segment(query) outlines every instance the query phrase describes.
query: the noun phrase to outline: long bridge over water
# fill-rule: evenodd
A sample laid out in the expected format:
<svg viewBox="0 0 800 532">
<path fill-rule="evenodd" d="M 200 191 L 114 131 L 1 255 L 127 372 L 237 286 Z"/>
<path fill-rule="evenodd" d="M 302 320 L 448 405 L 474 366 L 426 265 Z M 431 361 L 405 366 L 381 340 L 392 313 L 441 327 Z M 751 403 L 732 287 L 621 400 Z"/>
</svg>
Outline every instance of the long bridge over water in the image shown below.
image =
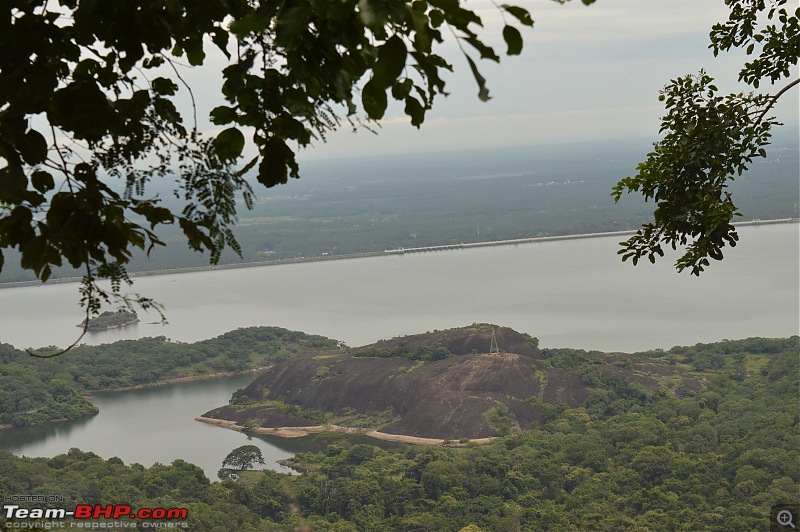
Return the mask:
<svg viewBox="0 0 800 532">
<path fill-rule="evenodd" d="M 450 250 L 482 247 L 521 244 L 541 242 L 571 240 L 576 239 L 599 238 L 611 236 L 620 236 L 633 235 L 637 231 L 631 230 L 620 231 L 564 235 L 535 237 L 505 240 L 479 242 L 404 248 L 390 249 L 384 250 L 384 254 L 394 254 L 417 253 Z M 779 223 L 785 223 L 798 222 L 798 218 L 785 218 L 787 219 L 764 220 L 754 220 L 750 221 L 733 223 L 734 226 L 761 225 L 765 225 Z"/>
<path fill-rule="evenodd" d="M 576 239 L 595 238 L 618 235 L 626 235 L 633 234 L 635 231 L 619 231 L 615 232 L 609 232 L 552 236 L 550 236 L 503 240 L 466 243 L 405 248 L 390 249 L 384 250 L 384 254 L 395 254 L 416 253 L 438 251 L 471 248 L 532 243 Z"/>
</svg>

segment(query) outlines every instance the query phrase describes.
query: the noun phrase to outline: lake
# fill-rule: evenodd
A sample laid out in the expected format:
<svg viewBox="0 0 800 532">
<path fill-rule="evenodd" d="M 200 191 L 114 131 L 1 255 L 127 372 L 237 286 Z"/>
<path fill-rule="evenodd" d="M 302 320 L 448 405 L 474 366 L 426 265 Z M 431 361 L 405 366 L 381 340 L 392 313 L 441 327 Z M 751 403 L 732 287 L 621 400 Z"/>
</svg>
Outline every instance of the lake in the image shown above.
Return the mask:
<svg viewBox="0 0 800 532">
<path fill-rule="evenodd" d="M 256 376 L 252 374 L 164 385 L 150 388 L 97 394 L 93 399 L 100 411 L 98 415 L 72 421 L 6 430 L 0 430 L 0 449 L 9 450 L 18 455 L 51 457 L 66 452 L 72 447 L 94 452 L 106 459 L 117 456 L 127 464 L 140 463 L 148 467 L 156 462 L 167 464 L 179 458 L 202 467 L 211 480 L 215 480 L 224 459 L 232 449 L 249 443 L 259 446 L 266 461 L 264 467 L 283 472 L 292 471 L 275 462 L 303 451 L 322 450 L 323 446 L 309 438 L 292 439 L 264 436 L 251 437 L 245 434 L 194 420 L 199 415 L 213 408 L 226 404 L 234 391 L 248 385 Z"/>
<path fill-rule="evenodd" d="M 798 333 L 798 277 L 800 224 L 793 223 L 740 227 L 741 244 L 725 251 L 725 260 L 711 265 L 700 277 L 676 273 L 669 260 L 662 259 L 655 265 L 621 263 L 616 253 L 620 236 L 389 256 L 164 275 L 136 279 L 134 290 L 162 302 L 170 325 L 147 324 L 158 317 L 148 313 L 136 326 L 86 335 L 86 343 L 105 343 L 120 339 L 162 335 L 178 341 L 197 341 L 243 326 L 272 325 L 335 338 L 355 347 L 385 338 L 483 322 L 506 325 L 539 338 L 542 346 L 632 351 L 752 336 L 786 336 Z M 76 283 L 0 289 L 0 341 L 20 347 L 65 346 L 75 340 L 82 317 Z"/>
<path fill-rule="evenodd" d="M 136 280 L 135 289 L 164 303 L 170 325 L 151 325 L 147 316 L 136 326 L 93 334 L 85 341 L 103 343 L 126 338 L 162 335 L 184 342 L 205 339 L 242 326 L 273 325 L 332 337 L 356 346 L 390 337 L 483 322 L 505 325 L 538 337 L 542 346 L 631 351 L 757 336 L 776 337 L 798 334 L 800 315 L 800 226 L 795 223 L 740 228 L 741 243 L 699 277 L 676 273 L 668 260 L 636 267 L 620 263 L 616 254 L 618 237 L 562 241 L 392 256 L 145 277 Z M 192 420 L 215 406 L 226 404 L 232 392 L 253 380 L 250 375 L 97 395 L 98 416 L 66 423 L 0 432 L 0 448 L 31 456 L 52 456 L 74 447 L 148 466 L 156 461 L 167 463 L 179 457 L 202 466 L 212 480 L 229 450 L 249 442 L 246 435 Z M 0 289 L 0 341 L 20 347 L 68 344 L 76 338 L 81 317 L 76 284 Z M 256 439 L 270 465 L 305 448 L 307 440 Z"/>
</svg>

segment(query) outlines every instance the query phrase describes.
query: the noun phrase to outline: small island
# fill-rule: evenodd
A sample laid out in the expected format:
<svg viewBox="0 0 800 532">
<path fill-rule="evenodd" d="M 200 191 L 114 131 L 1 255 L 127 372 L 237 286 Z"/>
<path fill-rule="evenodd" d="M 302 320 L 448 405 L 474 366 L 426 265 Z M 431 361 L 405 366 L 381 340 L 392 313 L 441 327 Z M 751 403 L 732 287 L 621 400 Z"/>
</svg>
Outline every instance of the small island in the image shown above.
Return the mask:
<svg viewBox="0 0 800 532">
<path fill-rule="evenodd" d="M 117 311 L 106 311 L 96 317 L 89 320 L 87 326 L 85 320 L 76 326 L 80 328 L 86 327 L 88 331 L 101 331 L 120 328 L 137 323 L 140 321 L 136 312 L 126 310 L 122 309 Z"/>
</svg>

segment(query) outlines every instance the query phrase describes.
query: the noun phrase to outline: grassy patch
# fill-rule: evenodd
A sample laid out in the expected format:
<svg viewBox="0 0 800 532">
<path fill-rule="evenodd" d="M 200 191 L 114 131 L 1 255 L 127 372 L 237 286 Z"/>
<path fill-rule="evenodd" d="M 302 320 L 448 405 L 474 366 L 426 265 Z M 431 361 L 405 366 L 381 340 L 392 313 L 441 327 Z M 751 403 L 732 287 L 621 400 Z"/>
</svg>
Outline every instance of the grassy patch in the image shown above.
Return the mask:
<svg viewBox="0 0 800 532">
<path fill-rule="evenodd" d="M 329 424 L 333 424 L 345 427 L 370 428 L 377 429 L 397 421 L 399 417 L 395 415 L 393 411 L 389 409 L 381 412 L 366 414 L 358 412 L 351 408 L 347 408 L 338 413 L 324 413 Z"/>
<path fill-rule="evenodd" d="M 332 378 L 332 375 L 329 375 L 330 371 L 330 367 L 322 365 L 318 367 L 312 380 L 319 382 Z"/>
<path fill-rule="evenodd" d="M 421 361 L 412 366 L 404 371 L 404 373 L 409 373 L 420 367 L 421 367 L 426 363 Z"/>
<path fill-rule="evenodd" d="M 261 479 L 264 475 L 263 471 L 254 471 L 246 470 L 244 471 L 238 471 L 234 472 L 239 476 L 238 482 L 243 485 L 247 487 L 252 487 L 256 485 Z"/>
<path fill-rule="evenodd" d="M 769 358 L 767 355 L 757 354 L 746 355 L 745 362 L 745 370 L 747 375 L 751 376 L 761 371 L 765 367 L 769 360 Z"/>
<path fill-rule="evenodd" d="M 531 365 L 531 369 L 533 370 L 536 377 L 540 383 L 540 387 L 544 388 L 547 384 L 548 376 L 546 371 L 540 370 L 534 365 Z"/>
</svg>

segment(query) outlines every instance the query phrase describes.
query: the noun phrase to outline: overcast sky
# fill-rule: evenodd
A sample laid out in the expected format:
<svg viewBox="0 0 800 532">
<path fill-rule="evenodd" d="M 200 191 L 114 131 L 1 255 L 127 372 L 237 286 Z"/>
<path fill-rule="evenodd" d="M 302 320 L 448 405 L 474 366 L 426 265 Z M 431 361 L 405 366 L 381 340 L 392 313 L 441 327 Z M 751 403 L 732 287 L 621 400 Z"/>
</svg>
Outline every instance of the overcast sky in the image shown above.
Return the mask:
<svg viewBox="0 0 800 532">
<path fill-rule="evenodd" d="M 563 5 L 548 0 L 534 1 L 510 2 L 530 9 L 536 24 L 531 28 L 521 28 L 525 44 L 522 56 L 504 57 L 499 65 L 484 61 L 479 66 L 487 79 L 492 99 L 481 103 L 477 97 L 477 87 L 452 38 L 440 51 L 456 68 L 446 79 L 451 96 L 438 99 L 420 131 L 411 126 L 399 105 L 389 109 L 377 136 L 363 130 L 354 134 L 347 128 L 305 150 L 301 158 L 327 158 L 566 142 L 606 138 L 648 138 L 656 141 L 660 115 L 665 111 L 657 100 L 658 92 L 670 79 L 705 68 L 723 92 L 748 91 L 748 87 L 735 81 L 744 56 L 737 52 L 714 57 L 708 46 L 710 26 L 728 17 L 723 0 L 600 0 L 588 7 L 576 0 Z M 483 36 L 499 53 L 506 50 L 501 38 L 502 22 L 498 10 L 487 0 L 470 0 L 467 5 L 479 11 L 486 27 Z M 220 84 L 206 73 L 194 72 L 189 77 L 206 115 L 210 108 L 223 102 L 215 100 Z M 776 111 L 789 128 L 798 128 L 798 100 L 797 89 L 783 97 Z"/>
</svg>

